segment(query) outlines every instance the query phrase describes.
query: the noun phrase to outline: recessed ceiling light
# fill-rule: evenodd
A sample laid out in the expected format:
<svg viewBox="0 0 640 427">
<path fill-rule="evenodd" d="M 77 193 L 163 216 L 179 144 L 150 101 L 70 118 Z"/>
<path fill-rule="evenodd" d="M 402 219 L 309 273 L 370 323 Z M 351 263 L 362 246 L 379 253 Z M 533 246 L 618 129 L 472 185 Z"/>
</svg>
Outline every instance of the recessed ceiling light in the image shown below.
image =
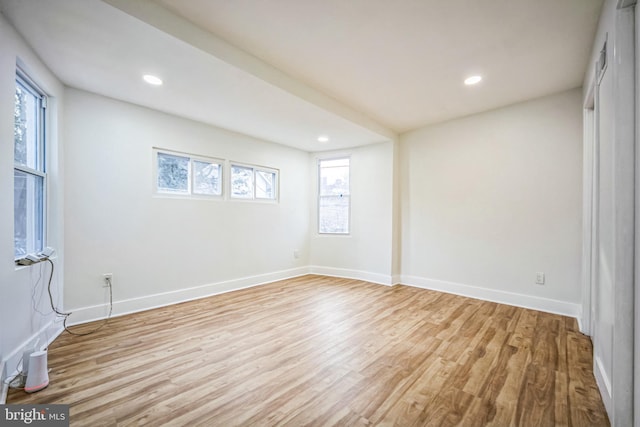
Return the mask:
<svg viewBox="0 0 640 427">
<path fill-rule="evenodd" d="M 325 135 L 321 135 L 317 138 L 318 142 L 327 142 L 329 141 L 329 137 Z"/>
<path fill-rule="evenodd" d="M 158 77 L 153 75 L 147 74 L 143 76 L 144 81 L 152 85 L 158 86 L 163 84 L 163 81 Z"/>
<path fill-rule="evenodd" d="M 474 85 L 478 83 L 482 80 L 482 77 L 478 75 L 476 75 L 474 76 L 468 77 L 468 78 L 464 80 L 464 84 L 467 85 Z"/>
</svg>

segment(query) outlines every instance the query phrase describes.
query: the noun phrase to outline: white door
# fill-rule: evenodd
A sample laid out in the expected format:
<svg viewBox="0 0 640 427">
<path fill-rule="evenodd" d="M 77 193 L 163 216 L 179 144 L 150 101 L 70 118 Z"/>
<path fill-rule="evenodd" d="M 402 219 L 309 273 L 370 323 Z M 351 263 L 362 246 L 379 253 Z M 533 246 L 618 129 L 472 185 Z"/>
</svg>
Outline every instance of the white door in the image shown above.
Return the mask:
<svg viewBox="0 0 640 427">
<path fill-rule="evenodd" d="M 635 167 L 635 72 L 634 19 L 635 11 L 633 7 L 620 7 L 615 14 L 615 25 L 610 30 L 606 53 L 607 66 L 598 73 L 598 84 L 595 89 L 595 138 L 593 170 L 593 207 L 592 262 L 593 270 L 590 278 L 593 285 L 590 300 L 591 323 L 590 328 L 592 334 L 595 376 L 613 426 L 631 426 L 634 422 L 633 392 L 634 376 L 633 360 L 634 356 L 634 264 L 636 184 Z"/>
</svg>

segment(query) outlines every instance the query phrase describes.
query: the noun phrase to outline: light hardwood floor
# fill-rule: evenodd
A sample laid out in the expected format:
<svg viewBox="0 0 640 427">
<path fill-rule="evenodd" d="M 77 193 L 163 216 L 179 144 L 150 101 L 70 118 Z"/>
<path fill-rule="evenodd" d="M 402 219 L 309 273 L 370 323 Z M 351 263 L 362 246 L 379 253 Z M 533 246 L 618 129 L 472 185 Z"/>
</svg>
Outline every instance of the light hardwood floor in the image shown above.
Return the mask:
<svg viewBox="0 0 640 427">
<path fill-rule="evenodd" d="M 363 425 L 560 426 L 605 426 L 609 424 L 592 372 L 591 340 L 578 332 L 575 319 L 405 286 L 387 287 L 354 280 L 307 276 L 112 319 L 104 329 L 83 338 L 63 333 L 49 348 L 50 387 L 32 395 L 12 389 L 8 403 L 70 403 L 72 426 L 160 425 L 179 426 Z M 78 332 L 96 326 L 91 324 L 76 328 Z"/>
</svg>

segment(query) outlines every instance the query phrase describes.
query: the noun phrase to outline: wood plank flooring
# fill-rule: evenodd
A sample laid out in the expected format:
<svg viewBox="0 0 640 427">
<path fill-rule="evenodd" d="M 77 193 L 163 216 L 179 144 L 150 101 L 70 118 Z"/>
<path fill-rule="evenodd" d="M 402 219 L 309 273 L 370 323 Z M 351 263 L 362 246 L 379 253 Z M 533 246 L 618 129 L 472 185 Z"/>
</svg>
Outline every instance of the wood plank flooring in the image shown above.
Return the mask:
<svg viewBox="0 0 640 427">
<path fill-rule="evenodd" d="M 307 276 L 112 319 L 101 331 L 85 337 L 62 334 L 49 348 L 50 386 L 32 395 L 14 389 L 9 393 L 8 403 L 70 403 L 71 426 L 236 426 L 335 426 L 377 425 L 384 426 L 606 426 L 610 425 L 592 373 L 592 350 L 589 338 L 579 333 L 574 319 L 540 312 L 404 286 L 387 287 L 354 280 Z M 79 332 L 96 326 L 91 324 L 75 328 Z"/>
</svg>

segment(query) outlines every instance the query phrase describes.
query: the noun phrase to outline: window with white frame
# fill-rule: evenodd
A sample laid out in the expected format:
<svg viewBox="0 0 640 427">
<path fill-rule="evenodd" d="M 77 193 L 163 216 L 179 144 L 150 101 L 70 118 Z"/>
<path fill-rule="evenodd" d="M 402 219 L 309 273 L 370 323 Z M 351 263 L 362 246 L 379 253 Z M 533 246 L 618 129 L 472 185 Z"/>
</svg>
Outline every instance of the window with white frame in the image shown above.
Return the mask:
<svg viewBox="0 0 640 427">
<path fill-rule="evenodd" d="M 223 164 L 222 160 L 159 149 L 154 149 L 156 178 L 155 183 L 156 193 L 164 195 L 176 195 L 206 197 L 222 197 Z"/>
<path fill-rule="evenodd" d="M 327 159 L 319 159 L 318 166 L 319 171 L 318 200 L 318 229 L 320 234 L 349 234 L 350 226 L 350 160 L 347 156 L 343 158 Z"/>
<path fill-rule="evenodd" d="M 232 198 L 252 200 L 277 200 L 278 178 L 278 171 L 274 169 L 248 165 L 232 163 L 230 168 L 231 172 L 231 187 L 230 194 Z"/>
<path fill-rule="evenodd" d="M 28 254 L 43 251 L 45 237 L 45 199 L 46 191 L 45 146 L 45 118 L 46 98 L 43 92 L 22 72 L 18 71 L 16 75 L 16 82 L 14 114 L 14 259 L 22 258 Z"/>
</svg>

